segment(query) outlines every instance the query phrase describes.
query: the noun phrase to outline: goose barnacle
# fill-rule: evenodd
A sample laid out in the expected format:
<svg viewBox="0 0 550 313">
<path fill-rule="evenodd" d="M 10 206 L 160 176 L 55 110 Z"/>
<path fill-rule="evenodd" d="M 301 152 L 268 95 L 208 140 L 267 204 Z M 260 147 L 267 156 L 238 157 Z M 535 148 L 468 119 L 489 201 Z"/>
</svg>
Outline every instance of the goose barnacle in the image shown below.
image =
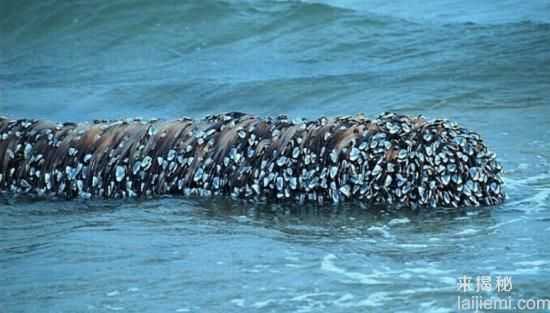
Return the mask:
<svg viewBox="0 0 550 313">
<path fill-rule="evenodd" d="M 55 187 L 57 194 L 69 197 L 93 195 L 97 197 L 121 197 L 146 196 L 175 192 L 208 196 L 214 194 L 276 200 L 291 199 L 321 203 L 327 198 L 335 202 L 352 200 L 365 201 L 393 206 L 398 201 L 400 205 L 412 208 L 440 206 L 453 207 L 503 202 L 504 198 L 501 166 L 477 134 L 448 121 L 432 121 L 387 112 L 372 120 L 361 117 L 320 118 L 314 121 L 301 120 L 291 121 L 286 117 L 261 119 L 240 113 L 227 113 L 210 116 L 196 123 L 188 119 L 169 121 L 131 119 L 111 122 L 94 120 L 94 124 L 54 124 L 43 121 L 36 122 L 0 120 L 0 176 L 0 189 L 12 192 L 23 191 L 40 194 Z M 69 142 L 66 152 L 69 158 L 56 158 L 51 150 Z M 109 173 L 115 177 L 104 182 L 101 175 Z M 79 160 L 75 159 L 79 151 L 86 152 Z M 171 134 L 179 134 L 171 145 Z M 20 187 L 23 179 L 31 186 Z M 35 181 L 44 178 L 44 186 Z M 90 138 L 103 144 L 90 143 Z"/>
</svg>

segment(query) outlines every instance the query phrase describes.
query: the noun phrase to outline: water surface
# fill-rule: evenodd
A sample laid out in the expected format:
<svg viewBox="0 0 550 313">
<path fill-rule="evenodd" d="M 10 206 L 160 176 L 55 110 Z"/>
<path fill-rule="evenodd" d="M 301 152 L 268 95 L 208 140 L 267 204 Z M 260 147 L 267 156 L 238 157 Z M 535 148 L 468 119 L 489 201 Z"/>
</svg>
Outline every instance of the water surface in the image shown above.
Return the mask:
<svg viewBox="0 0 550 313">
<path fill-rule="evenodd" d="M 550 64 L 550 4 L 546 1 L 426 1 L 413 5 L 407 1 L 237 1 L 1 1 L 0 10 L 0 115 L 76 121 L 140 116 L 170 118 L 181 116 L 199 117 L 213 112 L 242 111 L 265 116 L 285 113 L 293 117 L 333 116 L 361 112 L 372 116 L 384 111 L 449 118 L 478 131 L 503 163 L 508 201 L 495 208 L 454 212 L 377 212 L 352 205 L 322 209 L 247 203 L 225 199 L 161 198 L 149 201 L 33 201 L 3 197 L 0 203 L 0 311 L 15 312 L 451 312 L 456 311 L 456 279 L 463 275 L 512 275 L 512 298 L 546 298 L 550 289 Z M 484 296 L 507 296 L 492 291 Z"/>
</svg>

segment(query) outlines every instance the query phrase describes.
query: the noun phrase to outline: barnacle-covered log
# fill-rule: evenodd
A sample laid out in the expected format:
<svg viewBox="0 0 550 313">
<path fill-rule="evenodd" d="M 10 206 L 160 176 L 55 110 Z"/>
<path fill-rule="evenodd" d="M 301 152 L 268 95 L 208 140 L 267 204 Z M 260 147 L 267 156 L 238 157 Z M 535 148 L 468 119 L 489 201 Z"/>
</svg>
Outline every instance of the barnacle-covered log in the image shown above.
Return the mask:
<svg viewBox="0 0 550 313">
<path fill-rule="evenodd" d="M 504 201 L 500 165 L 478 134 L 447 120 L 429 120 L 386 112 L 373 120 L 362 116 L 291 121 L 285 115 L 274 118 L 261 118 L 241 113 L 226 113 L 195 120 L 185 118 L 171 121 L 134 119 L 115 121 L 96 121 L 89 123 L 55 123 L 38 120 L 0 118 L 0 190 L 10 193 L 69 198 L 112 198 L 145 197 L 164 194 L 209 195 L 226 195 L 238 198 L 285 201 L 325 203 L 355 200 L 370 204 L 412 208 L 425 207 L 452 207 L 494 205 Z"/>
</svg>

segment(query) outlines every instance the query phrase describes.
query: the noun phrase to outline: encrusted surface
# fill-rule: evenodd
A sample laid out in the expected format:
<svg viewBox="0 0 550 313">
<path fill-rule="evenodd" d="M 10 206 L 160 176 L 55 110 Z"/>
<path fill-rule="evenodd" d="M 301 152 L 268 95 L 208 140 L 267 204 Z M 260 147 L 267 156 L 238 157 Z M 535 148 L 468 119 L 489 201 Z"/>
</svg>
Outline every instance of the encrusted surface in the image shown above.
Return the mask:
<svg viewBox="0 0 550 313">
<path fill-rule="evenodd" d="M 239 113 L 225 113 L 194 121 L 186 118 L 172 121 L 150 120 L 97 121 L 77 124 L 71 123 L 58 124 L 34 120 L 10 120 L 0 117 L 0 190 L 18 194 L 23 193 L 70 198 L 120 198 L 166 194 L 229 195 L 234 197 L 278 201 L 314 202 L 319 204 L 355 200 L 372 204 L 411 208 L 426 207 L 451 207 L 493 205 L 503 201 L 501 167 L 478 134 L 447 120 L 429 121 L 423 118 L 386 113 L 372 120 L 362 116 L 291 121 L 284 116 L 265 119 Z"/>
</svg>

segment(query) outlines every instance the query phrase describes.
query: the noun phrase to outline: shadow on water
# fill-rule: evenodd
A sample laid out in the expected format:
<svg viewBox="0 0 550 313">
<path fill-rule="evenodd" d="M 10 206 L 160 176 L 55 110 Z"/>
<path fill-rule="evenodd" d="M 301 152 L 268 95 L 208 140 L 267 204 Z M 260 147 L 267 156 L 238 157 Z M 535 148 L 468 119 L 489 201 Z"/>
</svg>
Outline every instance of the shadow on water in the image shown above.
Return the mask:
<svg viewBox="0 0 550 313">
<path fill-rule="evenodd" d="M 92 216 L 95 223 L 104 223 L 106 228 L 114 227 L 118 220 L 150 223 L 157 225 L 174 225 L 187 223 L 191 220 L 197 224 L 208 224 L 245 225 L 279 231 L 287 235 L 342 238 L 373 233 L 397 225 L 405 225 L 408 232 L 432 234 L 448 232 L 449 227 L 465 228 L 469 222 L 477 227 L 483 226 L 488 228 L 495 224 L 493 214 L 498 207 L 448 209 L 444 208 L 415 210 L 386 207 L 366 206 L 361 203 L 347 203 L 321 206 L 309 204 L 253 202 L 222 197 L 203 198 L 166 196 L 146 200 L 140 199 L 114 200 L 75 200 L 69 201 L 60 199 L 48 200 L 34 197 L 16 196 L 2 194 L 0 198 L 0 213 L 6 217 L 18 218 L 22 217 L 35 218 L 47 217 L 49 221 L 61 222 L 54 217 L 61 217 L 62 221 L 70 223 L 72 219 L 80 219 Z"/>
</svg>

